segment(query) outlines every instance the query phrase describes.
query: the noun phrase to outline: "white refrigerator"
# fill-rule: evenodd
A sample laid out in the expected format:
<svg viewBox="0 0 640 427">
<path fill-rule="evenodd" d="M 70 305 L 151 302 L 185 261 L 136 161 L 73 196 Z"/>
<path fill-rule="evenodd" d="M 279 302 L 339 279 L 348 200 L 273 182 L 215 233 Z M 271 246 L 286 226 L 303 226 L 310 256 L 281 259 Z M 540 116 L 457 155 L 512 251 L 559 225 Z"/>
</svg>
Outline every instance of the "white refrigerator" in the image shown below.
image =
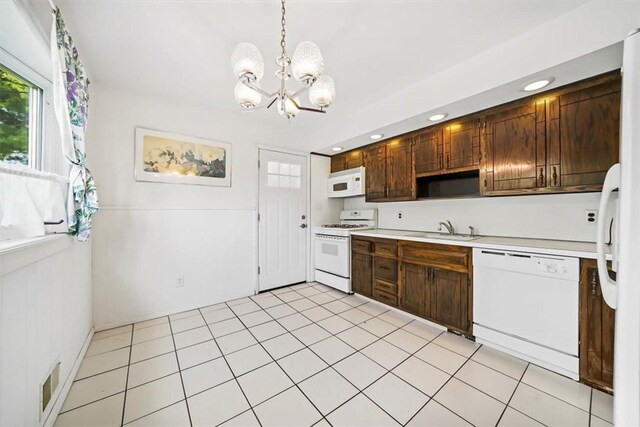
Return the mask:
<svg viewBox="0 0 640 427">
<path fill-rule="evenodd" d="M 618 426 L 640 426 L 640 29 L 636 29 L 628 36 L 624 43 L 622 93 L 620 163 L 613 166 L 608 173 L 603 188 L 597 234 L 598 266 L 603 296 L 606 303 L 616 310 L 615 320 L 614 381 L 614 423 Z M 606 212 L 612 193 L 618 189 L 618 203 L 616 219 L 617 238 L 612 249 L 613 255 L 613 268 L 617 272 L 615 281 L 607 273 L 605 257 L 605 235 L 608 228 Z"/>
</svg>

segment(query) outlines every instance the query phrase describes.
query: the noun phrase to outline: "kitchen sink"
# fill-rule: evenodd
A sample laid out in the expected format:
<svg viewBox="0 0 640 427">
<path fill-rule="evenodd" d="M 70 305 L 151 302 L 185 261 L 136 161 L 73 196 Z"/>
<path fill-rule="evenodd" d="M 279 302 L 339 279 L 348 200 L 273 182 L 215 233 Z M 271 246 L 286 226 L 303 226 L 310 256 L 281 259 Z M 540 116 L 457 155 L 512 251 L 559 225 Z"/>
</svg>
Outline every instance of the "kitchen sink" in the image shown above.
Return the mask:
<svg viewBox="0 0 640 427">
<path fill-rule="evenodd" d="M 476 239 L 479 237 L 462 234 L 452 234 L 454 235 L 444 233 L 430 232 L 422 232 L 416 233 L 407 234 L 406 237 L 414 237 L 436 239 L 448 240 L 465 241 L 471 241 Z"/>
</svg>

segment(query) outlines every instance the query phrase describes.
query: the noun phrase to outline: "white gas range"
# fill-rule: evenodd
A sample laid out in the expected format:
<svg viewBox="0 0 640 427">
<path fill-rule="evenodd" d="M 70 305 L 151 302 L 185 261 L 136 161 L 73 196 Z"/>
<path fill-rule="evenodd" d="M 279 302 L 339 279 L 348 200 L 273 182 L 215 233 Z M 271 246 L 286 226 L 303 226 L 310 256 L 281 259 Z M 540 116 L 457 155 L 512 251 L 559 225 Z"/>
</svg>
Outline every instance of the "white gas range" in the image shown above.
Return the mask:
<svg viewBox="0 0 640 427">
<path fill-rule="evenodd" d="M 347 293 L 351 293 L 351 283 L 350 279 L 351 267 L 350 235 L 352 231 L 376 228 L 376 209 L 367 210 L 356 210 L 342 211 L 340 215 L 340 223 L 323 225 L 314 229 L 314 240 L 315 280 L 329 286 Z"/>
</svg>

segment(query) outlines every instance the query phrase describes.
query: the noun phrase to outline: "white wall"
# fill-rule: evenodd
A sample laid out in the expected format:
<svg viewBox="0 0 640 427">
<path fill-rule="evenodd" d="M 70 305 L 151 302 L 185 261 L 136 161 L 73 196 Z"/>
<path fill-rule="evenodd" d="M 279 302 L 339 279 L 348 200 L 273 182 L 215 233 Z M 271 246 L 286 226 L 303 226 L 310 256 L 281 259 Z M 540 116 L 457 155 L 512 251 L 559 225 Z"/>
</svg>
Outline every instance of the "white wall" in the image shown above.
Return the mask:
<svg viewBox="0 0 640 427">
<path fill-rule="evenodd" d="M 57 245 L 62 244 L 61 251 L 12 271 L 6 272 L 7 267 L 11 264 L 6 254 L 0 254 L 0 263 L 5 274 L 0 276 L 0 426 L 39 426 L 40 385 L 58 357 L 61 365 L 59 393 L 68 378 L 92 326 L 90 270 L 91 244 L 72 242 L 72 238 L 60 236 Z"/>
<path fill-rule="evenodd" d="M 252 294 L 256 286 L 256 247 L 257 165 L 259 144 L 276 145 L 266 129 L 258 130 L 251 126 L 252 114 L 224 114 L 201 106 L 177 105 L 160 97 L 150 97 L 96 84 L 92 88 L 92 100 L 87 144 L 88 164 L 96 179 L 102 209 L 95 217 L 93 254 L 94 322 L 96 329 L 100 329 L 193 308 Z M 219 187 L 135 182 L 134 177 L 134 127 L 144 127 L 227 142 L 232 144 L 232 187 Z M 176 287 L 178 277 L 184 277 L 184 287 Z"/>
<path fill-rule="evenodd" d="M 579 194 L 539 195 L 458 199 L 452 200 L 426 200 L 396 203 L 365 203 L 364 197 L 345 199 L 345 209 L 359 209 L 365 207 L 376 207 L 378 211 L 378 228 L 425 231 L 437 231 L 439 221 L 450 220 L 459 232 L 468 233 L 468 225 L 474 226 L 477 233 L 484 235 L 567 240 L 595 242 L 596 223 L 587 223 L 585 209 L 598 209 L 600 193 L 585 193 Z M 398 212 L 402 212 L 402 219 L 398 219 Z"/>
<path fill-rule="evenodd" d="M 309 219 L 310 233 L 310 262 L 308 263 L 307 280 L 311 281 L 315 280 L 314 257 L 314 228 L 323 224 L 338 222 L 340 212 L 343 208 L 343 201 L 340 199 L 328 199 L 327 181 L 330 170 L 330 165 L 331 161 L 330 157 L 312 154 L 310 157 L 310 215 Z"/>
</svg>

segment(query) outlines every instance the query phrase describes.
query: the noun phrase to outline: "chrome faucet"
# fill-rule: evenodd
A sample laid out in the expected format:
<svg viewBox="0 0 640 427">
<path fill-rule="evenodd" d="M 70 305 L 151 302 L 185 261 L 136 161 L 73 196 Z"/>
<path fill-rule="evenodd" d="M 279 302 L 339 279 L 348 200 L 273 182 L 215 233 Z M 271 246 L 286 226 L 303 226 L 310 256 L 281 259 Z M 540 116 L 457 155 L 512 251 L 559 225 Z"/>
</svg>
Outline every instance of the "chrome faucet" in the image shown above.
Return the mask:
<svg viewBox="0 0 640 427">
<path fill-rule="evenodd" d="M 475 228 L 472 226 L 467 227 L 469 228 L 470 233 L 470 237 L 476 237 L 475 232 Z"/>
<path fill-rule="evenodd" d="M 442 227 L 446 228 L 447 232 L 451 235 L 455 234 L 454 233 L 454 227 L 450 221 L 448 220 L 445 222 L 439 222 L 439 224 L 438 231 L 442 231 Z"/>
</svg>

